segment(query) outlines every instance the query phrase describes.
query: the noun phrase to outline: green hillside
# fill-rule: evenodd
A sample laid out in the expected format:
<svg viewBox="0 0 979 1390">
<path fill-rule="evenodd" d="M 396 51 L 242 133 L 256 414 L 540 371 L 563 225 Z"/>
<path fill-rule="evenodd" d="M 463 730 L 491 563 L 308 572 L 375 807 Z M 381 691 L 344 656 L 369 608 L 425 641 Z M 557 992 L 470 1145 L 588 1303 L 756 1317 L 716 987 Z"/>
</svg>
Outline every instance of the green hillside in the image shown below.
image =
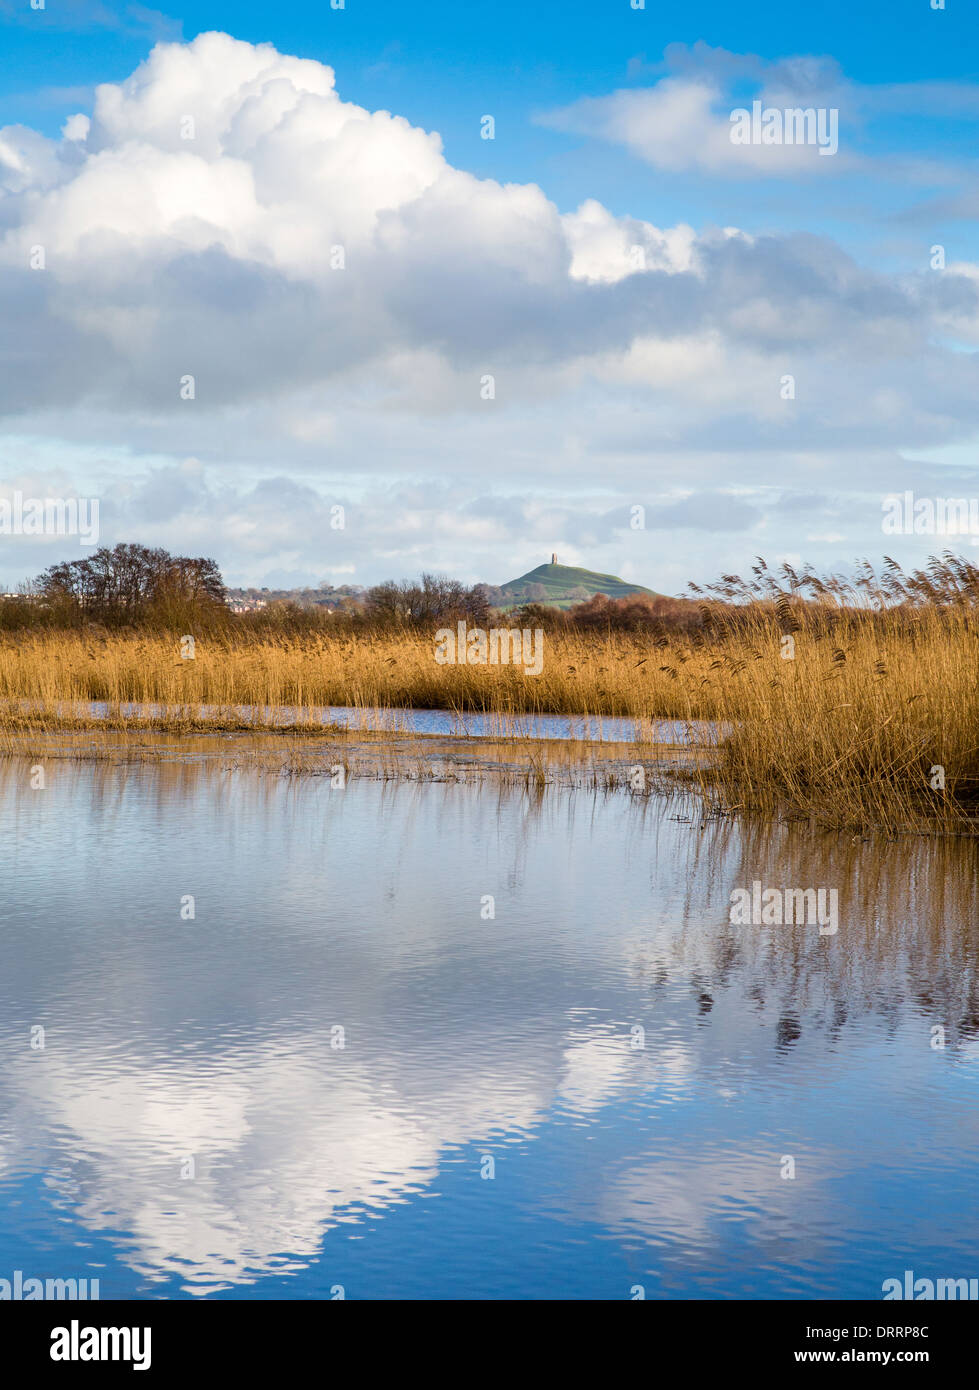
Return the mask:
<svg viewBox="0 0 979 1390">
<path fill-rule="evenodd" d="M 659 596 L 655 592 L 642 586 L 627 583 L 616 576 L 594 572 L 586 569 L 552 563 L 543 565 L 501 586 L 505 607 L 535 602 L 565 609 L 598 592 L 614 598 L 636 595 Z"/>
</svg>

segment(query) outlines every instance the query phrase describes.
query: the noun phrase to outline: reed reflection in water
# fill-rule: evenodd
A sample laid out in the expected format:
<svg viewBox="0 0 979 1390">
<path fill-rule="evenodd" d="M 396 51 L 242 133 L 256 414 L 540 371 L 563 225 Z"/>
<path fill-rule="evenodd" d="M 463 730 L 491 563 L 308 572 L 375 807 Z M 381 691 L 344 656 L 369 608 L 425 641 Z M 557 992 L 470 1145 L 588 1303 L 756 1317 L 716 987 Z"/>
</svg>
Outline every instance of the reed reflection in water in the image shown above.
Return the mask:
<svg viewBox="0 0 979 1390">
<path fill-rule="evenodd" d="M 979 1273 L 975 1167 L 979 1057 L 976 849 L 964 841 L 856 841 L 792 827 L 704 823 L 692 803 L 551 789 L 536 796 L 492 786 L 294 780 L 197 764 L 49 764 L 45 790 L 32 790 L 28 761 L 0 763 L 0 851 L 4 866 L 0 1000 L 0 1273 L 100 1276 L 103 1296 L 329 1297 L 341 1285 L 348 1297 L 626 1297 L 640 1284 L 648 1297 L 879 1297 L 882 1281 L 903 1272 L 971 1277 Z M 841 929 L 730 925 L 731 890 L 754 883 L 837 888 Z"/>
</svg>

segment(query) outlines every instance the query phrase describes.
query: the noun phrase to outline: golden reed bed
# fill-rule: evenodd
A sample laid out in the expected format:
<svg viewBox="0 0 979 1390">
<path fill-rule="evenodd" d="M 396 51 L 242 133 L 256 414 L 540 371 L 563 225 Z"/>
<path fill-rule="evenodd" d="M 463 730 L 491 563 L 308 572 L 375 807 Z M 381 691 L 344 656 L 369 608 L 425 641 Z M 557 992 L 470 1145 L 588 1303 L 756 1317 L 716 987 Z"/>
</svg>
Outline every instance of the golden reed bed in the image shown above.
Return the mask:
<svg viewBox="0 0 979 1390">
<path fill-rule="evenodd" d="M 407 633 L 293 637 L 260 635 L 196 640 L 193 659 L 183 658 L 179 636 L 45 632 L 0 637 L 0 730 L 102 727 L 249 728 L 241 707 L 268 709 L 271 724 L 281 711 L 340 705 L 492 711 L 502 716 L 537 713 L 717 721 L 729 731 L 716 755 L 694 775 L 722 788 L 726 802 L 750 809 L 785 809 L 837 825 L 900 827 L 908 823 L 971 833 L 979 783 L 979 634 L 966 609 L 872 614 L 779 613 L 759 606 L 730 629 L 655 641 L 630 634 L 545 634 L 542 673 L 529 676 L 517 665 L 438 664 L 434 638 Z M 120 705 L 157 705 L 152 719 L 124 714 Z M 105 701 L 106 719 L 69 706 Z"/>
</svg>

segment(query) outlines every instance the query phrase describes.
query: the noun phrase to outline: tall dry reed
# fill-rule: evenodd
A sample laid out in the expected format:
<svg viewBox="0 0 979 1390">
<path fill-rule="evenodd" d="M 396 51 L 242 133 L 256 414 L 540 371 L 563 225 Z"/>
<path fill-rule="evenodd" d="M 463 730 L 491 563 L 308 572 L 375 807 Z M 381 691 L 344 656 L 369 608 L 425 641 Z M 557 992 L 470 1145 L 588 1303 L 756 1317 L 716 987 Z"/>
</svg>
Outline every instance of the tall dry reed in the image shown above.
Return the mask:
<svg viewBox="0 0 979 1390">
<path fill-rule="evenodd" d="M 732 577 L 706 594 L 700 630 L 653 639 L 638 633 L 556 631 L 545 634 L 543 670 L 535 677 L 512 665 L 439 665 L 432 636 L 411 632 L 222 635 L 197 641 L 194 660 L 183 660 L 178 636 L 43 632 L 0 640 L 0 727 L 49 727 L 88 720 L 87 702 L 104 702 L 116 723 L 148 718 L 158 727 L 243 727 L 253 722 L 280 722 L 284 709 L 308 714 L 329 705 L 493 711 L 504 717 L 538 713 L 687 720 L 709 746 L 715 737 L 698 724 L 708 720 L 725 735 L 713 758 L 699 764 L 703 785 L 720 786 L 728 804 L 770 810 L 780 807 L 836 824 L 899 827 L 906 823 L 972 831 L 979 786 L 979 572 L 946 556 L 930 574 L 907 577 L 890 564 L 881 578 L 866 569 L 853 585 L 784 570 L 776 580 L 762 567 L 747 585 Z M 125 712 L 131 703 L 142 707 L 139 717 Z"/>
</svg>

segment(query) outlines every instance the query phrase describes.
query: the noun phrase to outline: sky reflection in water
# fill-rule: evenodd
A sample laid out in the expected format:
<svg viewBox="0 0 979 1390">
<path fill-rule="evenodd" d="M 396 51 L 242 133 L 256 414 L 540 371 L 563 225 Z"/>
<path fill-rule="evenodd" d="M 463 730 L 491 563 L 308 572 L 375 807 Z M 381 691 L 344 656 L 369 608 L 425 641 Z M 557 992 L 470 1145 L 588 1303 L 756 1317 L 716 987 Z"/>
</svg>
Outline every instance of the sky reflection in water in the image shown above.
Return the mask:
<svg viewBox="0 0 979 1390">
<path fill-rule="evenodd" d="M 558 791 L 534 797 L 493 787 L 299 781 L 192 765 L 49 764 L 48 789 L 32 792 L 24 761 L 0 766 L 0 854 L 5 864 L 0 985 L 0 1275 L 99 1276 L 102 1296 L 328 1297 L 340 1285 L 348 1297 L 626 1297 L 640 1284 L 648 1297 L 878 1297 L 888 1276 L 979 1276 L 976 1175 L 979 1008 L 974 973 L 979 926 L 975 848 L 957 843 L 861 843 L 787 827 L 706 826 L 661 800 Z M 822 938 L 814 927 L 731 927 L 730 891 L 752 883 L 839 888 L 840 933 Z M 195 896 L 196 919 L 180 920 L 182 895 Z M 45 1027 L 44 1051 L 29 1046 L 34 1025 Z M 945 1050 L 930 1046 L 934 1025 L 946 1028 Z M 780 1177 L 784 1155 L 795 1157 L 796 1178 Z M 481 898 L 492 894 L 496 918 L 481 918 Z"/>
</svg>

